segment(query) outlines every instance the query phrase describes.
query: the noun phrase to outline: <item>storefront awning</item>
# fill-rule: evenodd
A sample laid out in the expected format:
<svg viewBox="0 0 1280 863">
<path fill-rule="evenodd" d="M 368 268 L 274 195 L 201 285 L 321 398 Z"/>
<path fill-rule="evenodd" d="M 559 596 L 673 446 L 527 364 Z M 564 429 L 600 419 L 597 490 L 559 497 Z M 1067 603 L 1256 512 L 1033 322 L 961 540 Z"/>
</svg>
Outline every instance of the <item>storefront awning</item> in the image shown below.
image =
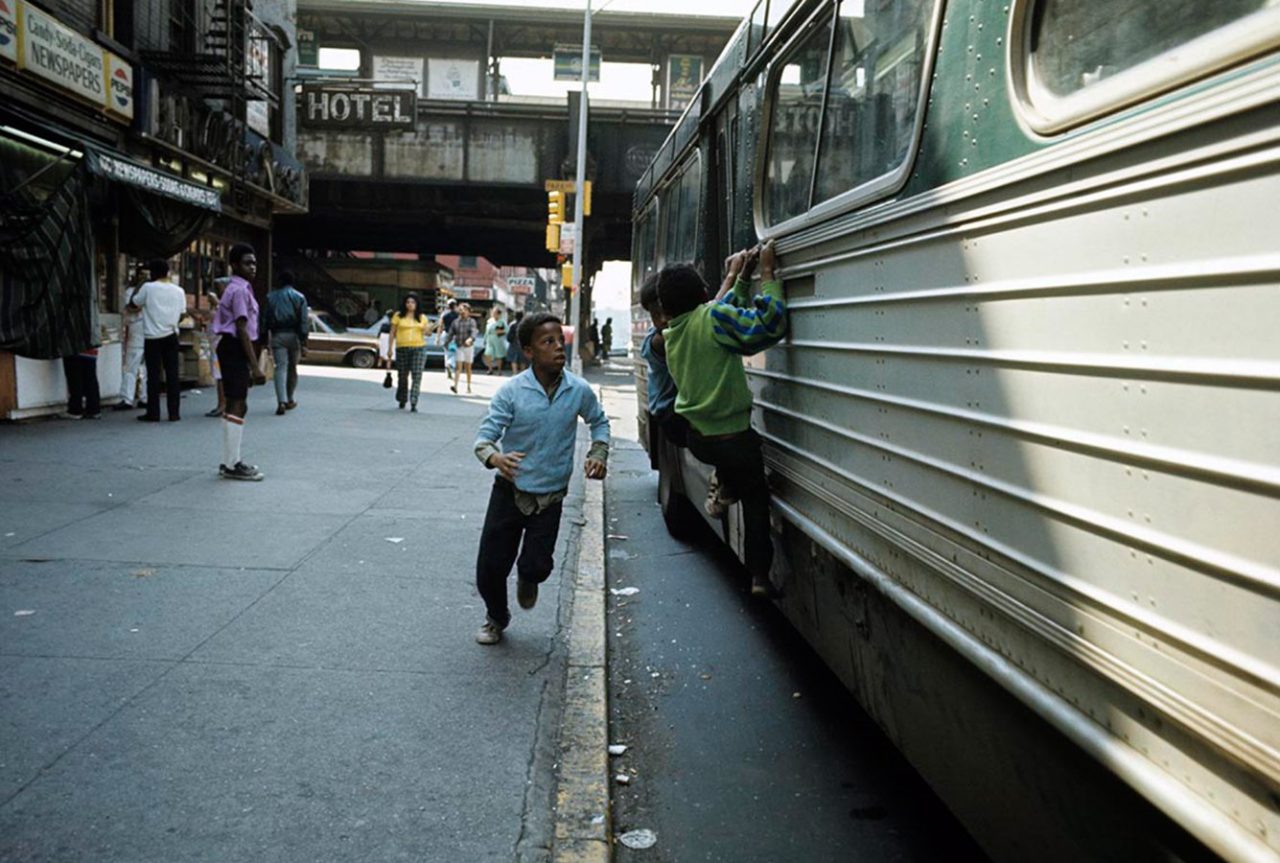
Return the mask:
<svg viewBox="0 0 1280 863">
<path fill-rule="evenodd" d="M 161 196 L 216 213 L 221 213 L 221 193 L 216 189 L 194 183 L 127 158 L 89 146 L 85 152 L 85 161 L 90 171 L 107 179 L 137 188 L 143 191 Z"/>
</svg>

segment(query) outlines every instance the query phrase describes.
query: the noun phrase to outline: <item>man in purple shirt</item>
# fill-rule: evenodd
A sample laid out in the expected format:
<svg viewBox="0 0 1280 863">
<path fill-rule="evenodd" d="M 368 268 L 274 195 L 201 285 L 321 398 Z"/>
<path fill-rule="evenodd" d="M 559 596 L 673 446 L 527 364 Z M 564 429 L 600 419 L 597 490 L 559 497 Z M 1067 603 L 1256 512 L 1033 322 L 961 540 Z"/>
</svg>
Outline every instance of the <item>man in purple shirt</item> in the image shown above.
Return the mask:
<svg viewBox="0 0 1280 863">
<path fill-rule="evenodd" d="M 263 475 L 256 466 L 241 461 L 241 445 L 248 392 L 252 384 L 265 384 L 265 378 L 259 370 L 254 344 L 258 339 L 259 307 L 249 281 L 255 277 L 257 267 L 255 250 L 247 244 L 236 244 L 230 249 L 229 260 L 232 276 L 224 291 L 212 321 L 212 332 L 220 336 L 217 351 L 226 403 L 223 419 L 223 459 L 218 471 L 221 478 L 252 481 L 262 481 Z"/>
</svg>

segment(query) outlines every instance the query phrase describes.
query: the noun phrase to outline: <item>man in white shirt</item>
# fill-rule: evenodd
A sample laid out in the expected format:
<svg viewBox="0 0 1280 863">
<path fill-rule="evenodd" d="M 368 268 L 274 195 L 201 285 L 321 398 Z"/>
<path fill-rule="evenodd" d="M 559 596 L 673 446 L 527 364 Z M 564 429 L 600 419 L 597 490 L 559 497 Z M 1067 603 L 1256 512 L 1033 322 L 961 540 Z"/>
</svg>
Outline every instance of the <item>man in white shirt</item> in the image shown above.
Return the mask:
<svg viewBox="0 0 1280 863">
<path fill-rule="evenodd" d="M 186 310 L 186 295 L 182 288 L 170 280 L 168 262 L 158 258 L 149 264 L 151 280 L 143 284 L 134 294 L 128 312 L 141 312 L 144 338 L 144 356 L 147 372 L 147 411 L 137 420 L 148 422 L 160 422 L 159 394 L 162 368 L 165 384 L 168 418 L 171 422 L 180 420 L 179 347 L 178 333 L 180 318 Z"/>
<path fill-rule="evenodd" d="M 120 394 L 122 399 L 113 409 L 118 410 L 129 410 L 135 408 L 135 400 L 140 392 L 146 394 L 147 375 L 144 363 L 144 344 L 143 319 L 141 311 L 130 311 L 130 307 L 136 308 L 134 298 L 140 289 L 137 284 L 126 290 L 124 298 L 125 302 L 125 312 L 123 319 L 125 334 L 123 349 L 123 369 Z"/>
</svg>

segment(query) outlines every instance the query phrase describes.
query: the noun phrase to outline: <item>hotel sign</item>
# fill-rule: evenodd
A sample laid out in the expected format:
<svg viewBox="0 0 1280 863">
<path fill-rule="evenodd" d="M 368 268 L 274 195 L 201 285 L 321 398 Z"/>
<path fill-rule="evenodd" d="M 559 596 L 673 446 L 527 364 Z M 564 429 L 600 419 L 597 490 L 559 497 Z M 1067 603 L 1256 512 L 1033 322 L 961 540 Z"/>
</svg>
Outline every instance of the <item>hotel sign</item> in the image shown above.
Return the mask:
<svg viewBox="0 0 1280 863">
<path fill-rule="evenodd" d="M 133 70 L 130 64 L 85 37 L 61 24 L 57 19 L 23 0 L 0 0 L 0 57 L 16 62 L 18 67 L 90 102 L 121 118 L 132 119 L 134 112 Z"/>
<path fill-rule="evenodd" d="M 384 127 L 413 128 L 416 116 L 417 94 L 413 89 L 391 90 L 317 86 L 304 86 L 302 94 L 302 123 L 316 127 Z"/>
</svg>

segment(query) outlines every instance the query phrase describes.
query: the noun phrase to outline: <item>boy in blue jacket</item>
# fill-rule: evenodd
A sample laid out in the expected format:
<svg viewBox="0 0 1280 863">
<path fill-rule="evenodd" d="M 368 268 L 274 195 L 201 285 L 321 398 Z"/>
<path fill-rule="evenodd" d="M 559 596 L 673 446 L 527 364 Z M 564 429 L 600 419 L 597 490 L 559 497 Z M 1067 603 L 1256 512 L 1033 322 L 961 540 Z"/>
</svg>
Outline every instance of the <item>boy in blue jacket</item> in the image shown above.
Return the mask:
<svg viewBox="0 0 1280 863">
<path fill-rule="evenodd" d="M 498 645 L 511 617 L 508 605 L 507 580 L 514 563 L 517 570 L 517 599 L 521 609 L 532 609 L 537 602 L 539 585 L 550 577 L 562 508 L 571 476 L 577 419 L 581 417 L 590 426 L 592 442 L 584 467 L 588 479 L 605 479 L 610 433 L 608 418 L 587 382 L 565 369 L 566 355 L 561 320 L 546 313 L 525 316 L 515 334 L 531 367 L 506 382 L 494 396 L 475 442 L 475 455 L 487 467 L 497 471 L 482 532 L 476 567 L 476 585 L 486 605 L 487 615 L 475 638 L 480 645 Z"/>
</svg>

